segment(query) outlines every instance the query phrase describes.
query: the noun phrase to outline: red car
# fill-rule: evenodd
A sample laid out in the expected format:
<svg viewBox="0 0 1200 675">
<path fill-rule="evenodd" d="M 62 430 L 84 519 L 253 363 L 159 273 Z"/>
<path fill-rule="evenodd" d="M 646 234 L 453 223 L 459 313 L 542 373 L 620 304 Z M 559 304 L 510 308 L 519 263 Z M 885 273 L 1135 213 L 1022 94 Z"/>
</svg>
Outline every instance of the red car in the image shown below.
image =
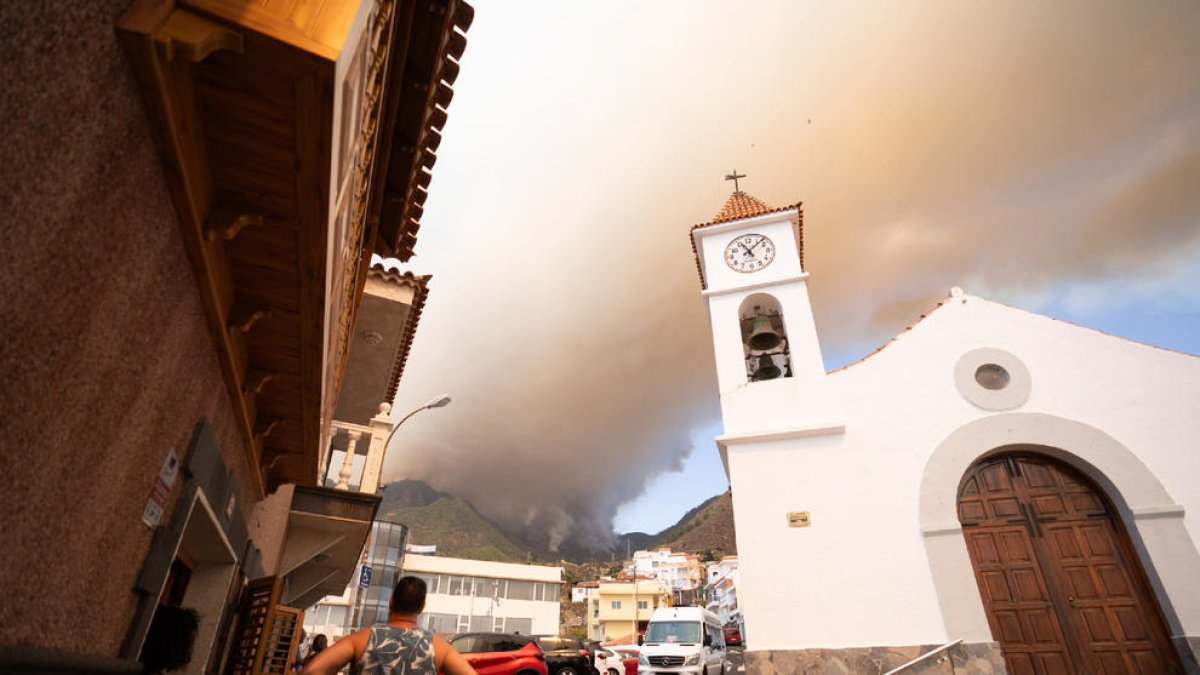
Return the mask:
<svg viewBox="0 0 1200 675">
<path fill-rule="evenodd" d="M 743 642 L 742 636 L 739 628 L 735 627 L 724 627 L 723 631 L 725 642 L 727 646 L 742 646 Z"/>
<path fill-rule="evenodd" d="M 479 675 L 548 675 L 544 652 L 530 636 L 498 633 L 468 633 L 455 636 L 449 639 L 449 643 L 462 654 Z"/>
<path fill-rule="evenodd" d="M 639 655 L 636 651 L 620 649 L 611 649 L 621 657 L 624 668 L 624 675 L 637 675 L 638 671 L 638 659 Z"/>
</svg>

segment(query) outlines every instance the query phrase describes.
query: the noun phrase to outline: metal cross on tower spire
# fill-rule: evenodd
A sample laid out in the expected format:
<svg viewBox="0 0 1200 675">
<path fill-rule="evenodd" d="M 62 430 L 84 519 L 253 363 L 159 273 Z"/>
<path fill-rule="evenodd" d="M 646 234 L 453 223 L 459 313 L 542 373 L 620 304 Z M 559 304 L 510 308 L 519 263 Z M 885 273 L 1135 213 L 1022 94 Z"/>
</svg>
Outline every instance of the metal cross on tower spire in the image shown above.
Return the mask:
<svg viewBox="0 0 1200 675">
<path fill-rule="evenodd" d="M 735 184 L 735 193 L 741 192 L 740 191 L 738 180 L 747 176 L 744 174 L 739 174 L 735 168 L 732 173 L 725 176 L 726 181 L 732 180 Z"/>
</svg>

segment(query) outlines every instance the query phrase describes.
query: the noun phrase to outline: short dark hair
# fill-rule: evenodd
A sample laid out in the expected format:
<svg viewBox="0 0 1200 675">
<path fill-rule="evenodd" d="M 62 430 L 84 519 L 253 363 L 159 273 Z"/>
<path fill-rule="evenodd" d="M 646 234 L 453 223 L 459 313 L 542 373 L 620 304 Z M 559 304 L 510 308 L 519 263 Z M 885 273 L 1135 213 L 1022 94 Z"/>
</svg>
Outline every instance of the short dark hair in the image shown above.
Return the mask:
<svg viewBox="0 0 1200 675">
<path fill-rule="evenodd" d="M 425 581 L 415 576 L 404 576 L 398 580 L 394 589 L 390 603 L 392 612 L 407 614 L 413 614 L 420 613 L 424 608 L 427 590 Z"/>
</svg>

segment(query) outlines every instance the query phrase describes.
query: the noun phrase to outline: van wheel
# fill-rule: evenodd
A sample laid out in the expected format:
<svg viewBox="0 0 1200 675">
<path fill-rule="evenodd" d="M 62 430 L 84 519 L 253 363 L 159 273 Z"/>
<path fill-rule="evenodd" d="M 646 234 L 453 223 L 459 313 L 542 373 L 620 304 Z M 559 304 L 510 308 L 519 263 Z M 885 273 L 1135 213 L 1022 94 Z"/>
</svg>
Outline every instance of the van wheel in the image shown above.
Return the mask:
<svg viewBox="0 0 1200 675">
<path fill-rule="evenodd" d="M 611 668 L 607 670 L 608 674 L 609 675 L 620 675 L 616 669 Z"/>
</svg>

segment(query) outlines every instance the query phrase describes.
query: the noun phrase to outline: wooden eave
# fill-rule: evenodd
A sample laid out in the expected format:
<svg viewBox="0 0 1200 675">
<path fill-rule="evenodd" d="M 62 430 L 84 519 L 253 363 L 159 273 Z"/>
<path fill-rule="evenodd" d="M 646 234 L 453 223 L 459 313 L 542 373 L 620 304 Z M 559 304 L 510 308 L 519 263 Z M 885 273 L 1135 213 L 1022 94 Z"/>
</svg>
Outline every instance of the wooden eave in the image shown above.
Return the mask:
<svg viewBox="0 0 1200 675">
<path fill-rule="evenodd" d="M 345 242 L 352 250 L 341 284 L 326 298 L 331 176 L 335 71 L 339 50 L 329 45 L 344 17 L 322 27 L 316 18 L 298 27 L 295 7 L 290 16 L 272 17 L 264 7 L 235 0 L 138 0 L 119 23 L 117 32 L 138 81 L 237 424 L 244 441 L 254 483 L 261 495 L 281 483 L 317 484 L 323 428 L 337 398 L 347 346 L 380 224 L 385 178 L 392 178 L 392 138 L 415 138 L 421 147 L 437 146 L 429 132 L 444 121 L 445 92 L 436 87 L 407 89 L 400 84 L 422 72 L 428 81 L 458 66 L 441 65 L 460 54 L 465 39 L 454 27 L 469 24 L 471 7 L 457 0 L 379 0 L 380 49 L 373 64 L 383 74 L 374 119 L 362 126 L 379 130 L 361 157 L 364 214 L 362 229 Z M 359 0 L 325 0 L 321 12 L 356 11 Z M 410 162 L 405 195 L 427 183 Z"/>
<path fill-rule="evenodd" d="M 474 11 L 470 4 L 461 0 L 447 0 L 441 3 L 409 4 L 409 21 L 401 25 L 408 28 L 403 44 L 404 58 L 395 60 L 389 75 L 389 86 L 384 105 L 384 118 L 393 123 L 381 129 L 381 148 L 387 149 L 379 158 L 380 182 L 373 192 L 370 213 L 379 226 L 374 251 L 384 257 L 394 257 L 406 262 L 412 257 L 429 184 L 449 106 L 454 94 L 452 87 L 459 74 L 458 61 L 466 46 L 465 32 L 473 21 Z"/>
</svg>

